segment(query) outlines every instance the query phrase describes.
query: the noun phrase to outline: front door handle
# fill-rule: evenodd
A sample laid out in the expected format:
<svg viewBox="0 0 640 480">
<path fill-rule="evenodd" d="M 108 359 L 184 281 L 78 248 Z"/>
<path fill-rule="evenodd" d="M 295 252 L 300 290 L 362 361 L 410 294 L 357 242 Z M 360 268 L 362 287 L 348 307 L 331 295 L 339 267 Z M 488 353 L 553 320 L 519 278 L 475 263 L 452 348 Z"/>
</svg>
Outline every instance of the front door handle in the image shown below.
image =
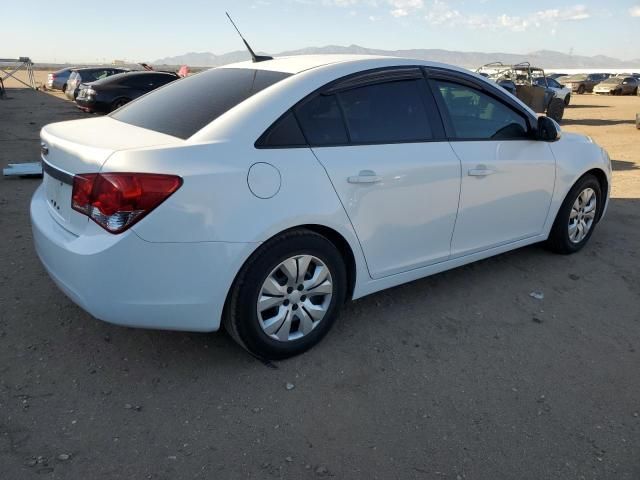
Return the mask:
<svg viewBox="0 0 640 480">
<path fill-rule="evenodd" d="M 486 168 L 484 165 L 480 165 L 473 169 L 468 170 L 468 175 L 471 176 L 483 177 L 496 173 L 496 171 L 492 169 Z"/>
<path fill-rule="evenodd" d="M 374 183 L 380 182 L 383 179 L 374 172 L 375 171 L 369 170 L 361 170 L 357 176 L 351 176 L 347 179 L 349 183 L 357 184 Z"/>
</svg>

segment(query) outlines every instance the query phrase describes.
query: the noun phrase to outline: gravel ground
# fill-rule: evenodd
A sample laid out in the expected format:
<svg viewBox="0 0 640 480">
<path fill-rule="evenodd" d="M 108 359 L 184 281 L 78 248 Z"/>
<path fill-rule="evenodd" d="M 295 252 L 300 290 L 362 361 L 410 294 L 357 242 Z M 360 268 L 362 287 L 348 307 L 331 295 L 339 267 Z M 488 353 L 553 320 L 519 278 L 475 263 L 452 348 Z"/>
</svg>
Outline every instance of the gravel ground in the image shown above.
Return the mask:
<svg viewBox="0 0 640 480">
<path fill-rule="evenodd" d="M 0 178 L 0 478 L 113 479 L 267 478 L 466 479 L 640 479 L 640 133 L 633 124 L 640 98 L 576 96 L 566 114 L 565 129 L 590 134 L 615 158 L 614 193 L 609 212 L 582 253 L 558 257 L 535 245 L 361 299 L 349 304 L 333 330 L 318 347 L 301 357 L 267 366 L 246 355 L 224 334 L 192 334 L 128 329 L 98 322 L 73 304 L 57 290 L 42 268 L 33 249 L 28 216 L 29 199 L 40 180 Z M 60 96 L 12 88 L 8 100 L 0 100 L 0 166 L 39 158 L 38 131 L 46 123 L 84 116 Z"/>
</svg>

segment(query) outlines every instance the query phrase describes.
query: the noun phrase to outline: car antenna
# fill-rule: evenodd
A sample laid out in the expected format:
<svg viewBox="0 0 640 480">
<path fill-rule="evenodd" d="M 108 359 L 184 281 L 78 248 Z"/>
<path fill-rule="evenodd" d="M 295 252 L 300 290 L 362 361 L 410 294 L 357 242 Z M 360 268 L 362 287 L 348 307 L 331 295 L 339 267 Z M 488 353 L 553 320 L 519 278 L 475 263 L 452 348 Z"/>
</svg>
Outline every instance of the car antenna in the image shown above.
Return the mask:
<svg viewBox="0 0 640 480">
<path fill-rule="evenodd" d="M 251 56 L 252 62 L 256 63 L 262 61 L 273 60 L 273 57 L 269 56 L 265 56 L 257 55 L 255 53 L 251 47 L 241 33 L 233 20 L 230 16 L 228 12 L 224 12 L 244 43 Z"/>
</svg>

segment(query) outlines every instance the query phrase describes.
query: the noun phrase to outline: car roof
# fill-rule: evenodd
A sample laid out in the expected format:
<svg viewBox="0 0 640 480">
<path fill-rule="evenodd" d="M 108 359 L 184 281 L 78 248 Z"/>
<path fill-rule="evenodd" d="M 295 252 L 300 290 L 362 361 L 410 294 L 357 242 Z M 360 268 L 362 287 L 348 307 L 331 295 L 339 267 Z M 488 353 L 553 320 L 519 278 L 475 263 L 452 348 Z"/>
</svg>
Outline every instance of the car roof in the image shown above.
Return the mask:
<svg viewBox="0 0 640 480">
<path fill-rule="evenodd" d="M 104 70 L 106 69 L 117 70 L 125 71 L 127 70 L 122 68 L 109 66 L 104 66 L 102 67 L 96 67 L 80 68 L 76 68 L 73 70 L 80 73 L 84 72 Z"/>
<path fill-rule="evenodd" d="M 124 72 L 113 75 L 91 82 L 92 85 L 106 85 L 111 83 L 115 83 L 124 78 L 138 77 L 152 74 L 172 77 L 179 78 L 177 74 L 168 72 L 154 71 L 124 71 Z"/>
<path fill-rule="evenodd" d="M 247 68 L 251 69 L 277 71 L 285 73 L 296 74 L 311 69 L 332 64 L 368 60 L 393 58 L 395 57 L 368 55 L 356 55 L 338 54 L 332 55 L 320 54 L 318 55 L 303 55 L 276 57 L 274 59 L 258 62 L 245 61 L 232 64 L 225 65 L 219 68 Z"/>
</svg>

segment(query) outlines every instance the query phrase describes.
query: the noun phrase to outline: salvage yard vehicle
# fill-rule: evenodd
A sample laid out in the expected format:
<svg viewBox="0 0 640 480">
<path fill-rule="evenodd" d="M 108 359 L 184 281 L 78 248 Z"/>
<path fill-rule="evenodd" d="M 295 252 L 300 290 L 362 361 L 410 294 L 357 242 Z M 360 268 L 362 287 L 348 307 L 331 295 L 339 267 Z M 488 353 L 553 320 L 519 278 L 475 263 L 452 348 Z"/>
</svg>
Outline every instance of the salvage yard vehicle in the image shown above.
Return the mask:
<svg viewBox="0 0 640 480">
<path fill-rule="evenodd" d="M 569 92 L 565 90 L 549 87 L 546 76 L 543 69 L 531 66 L 528 62 L 512 65 L 507 65 L 500 62 L 493 62 L 480 67 L 476 72 L 494 81 L 522 101 L 537 113 L 544 113 L 558 123 L 562 120 L 565 107 L 568 103 L 566 97 Z"/>
<path fill-rule="evenodd" d="M 554 79 L 547 77 L 541 76 L 534 79 L 535 84 L 553 90 L 556 97 L 562 99 L 566 107 L 570 104 L 571 94 L 571 89 L 561 84 Z"/>
<path fill-rule="evenodd" d="M 597 94 L 624 95 L 637 95 L 640 82 L 638 79 L 632 76 L 614 76 L 602 82 L 595 87 L 593 91 Z"/>
<path fill-rule="evenodd" d="M 551 118 L 541 116 L 491 81 L 460 68 L 427 61 L 386 57 L 316 55 L 267 59 L 215 68 L 169 84 L 134 101 L 107 116 L 49 124 L 41 132 L 44 179 L 32 198 L 30 210 L 36 251 L 53 280 L 72 300 L 97 318 L 125 326 L 194 331 L 214 331 L 223 326 L 240 345 L 259 357 L 277 359 L 299 354 L 319 342 L 333 325 L 343 302 L 540 241 L 562 255 L 580 251 L 588 241 L 607 208 L 611 171 L 609 155 L 588 137 L 564 132 Z"/>
<path fill-rule="evenodd" d="M 65 92 L 66 97 L 71 100 L 75 100 L 79 92 L 79 87 L 81 83 L 86 83 L 98 80 L 113 75 L 129 71 L 128 69 L 109 67 L 92 67 L 90 68 L 83 68 L 75 69 L 70 75 Z"/>
<path fill-rule="evenodd" d="M 47 88 L 55 90 L 60 90 L 64 93 L 67 87 L 67 83 L 72 72 L 75 71 L 76 67 L 67 67 L 52 73 L 49 73 L 47 77 Z"/>
<path fill-rule="evenodd" d="M 177 74 L 165 72 L 141 71 L 121 73 L 92 82 L 80 85 L 76 103 L 83 110 L 89 112 L 110 112 L 145 94 L 180 78 Z"/>
<path fill-rule="evenodd" d="M 574 92 L 578 94 L 581 94 L 593 92 L 594 87 L 611 76 L 610 74 L 604 73 L 598 73 L 596 74 L 576 74 L 558 78 L 557 81 L 569 88 Z"/>
</svg>

